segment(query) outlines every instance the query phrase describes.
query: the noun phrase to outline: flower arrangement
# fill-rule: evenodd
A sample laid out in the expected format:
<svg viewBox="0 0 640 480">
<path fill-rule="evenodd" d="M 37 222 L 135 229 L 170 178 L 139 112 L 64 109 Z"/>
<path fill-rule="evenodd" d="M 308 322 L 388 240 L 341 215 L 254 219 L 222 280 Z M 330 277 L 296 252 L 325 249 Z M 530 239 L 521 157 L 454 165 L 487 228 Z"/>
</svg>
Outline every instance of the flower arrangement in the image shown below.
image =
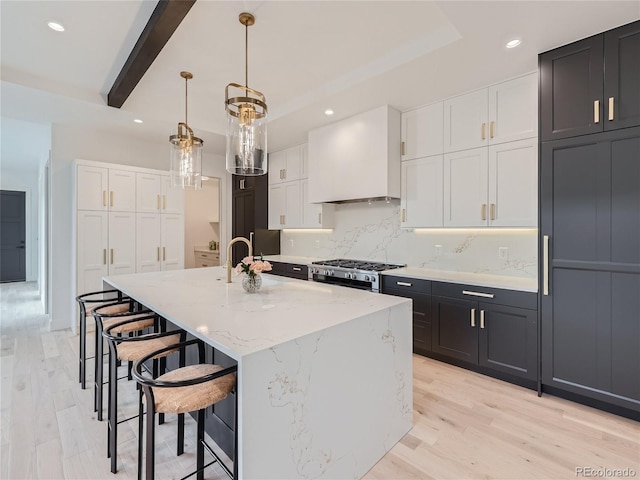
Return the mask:
<svg viewBox="0 0 640 480">
<path fill-rule="evenodd" d="M 263 272 L 272 271 L 272 266 L 268 261 L 264 261 L 261 255 L 260 260 L 255 260 L 252 256 L 247 256 L 237 265 L 235 269 L 237 274 L 245 273 L 250 276 L 254 276 Z"/>
</svg>

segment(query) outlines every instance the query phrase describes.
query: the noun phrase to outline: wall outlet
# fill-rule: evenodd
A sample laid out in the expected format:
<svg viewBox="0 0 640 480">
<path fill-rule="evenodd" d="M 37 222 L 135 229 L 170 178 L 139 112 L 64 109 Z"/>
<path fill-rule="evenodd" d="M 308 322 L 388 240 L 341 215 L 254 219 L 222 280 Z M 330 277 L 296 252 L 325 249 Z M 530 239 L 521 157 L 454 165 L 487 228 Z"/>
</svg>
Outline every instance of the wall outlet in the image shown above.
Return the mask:
<svg viewBox="0 0 640 480">
<path fill-rule="evenodd" d="M 441 257 L 442 255 L 442 245 L 435 245 L 435 256 L 437 257 Z"/>
<path fill-rule="evenodd" d="M 294 247 L 294 239 L 290 239 L 289 242 L 290 240 L 290 247 Z"/>
<path fill-rule="evenodd" d="M 509 248 L 507 247 L 499 247 L 499 259 L 502 260 L 508 260 L 508 252 Z"/>
</svg>

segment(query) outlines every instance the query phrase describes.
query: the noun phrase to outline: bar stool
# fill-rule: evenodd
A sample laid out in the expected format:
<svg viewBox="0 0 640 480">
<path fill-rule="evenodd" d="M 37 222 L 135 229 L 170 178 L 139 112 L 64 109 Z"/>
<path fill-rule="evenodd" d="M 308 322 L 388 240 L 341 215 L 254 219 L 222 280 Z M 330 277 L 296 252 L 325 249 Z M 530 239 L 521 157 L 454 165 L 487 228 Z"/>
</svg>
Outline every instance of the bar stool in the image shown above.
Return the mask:
<svg viewBox="0 0 640 480">
<path fill-rule="evenodd" d="M 237 394 L 234 434 L 233 472 L 223 463 L 219 457 L 204 441 L 205 410 L 224 398 L 235 389 L 237 365 L 225 368 L 219 365 L 206 364 L 204 344 L 201 340 L 193 339 L 151 353 L 134 363 L 133 376 L 141 387 L 139 426 L 139 439 L 138 478 L 142 479 L 142 433 L 143 429 L 142 396 L 144 394 L 146 406 L 146 430 L 145 475 L 147 480 L 152 480 L 155 476 L 155 413 L 180 414 L 197 411 L 197 426 L 196 471 L 182 478 L 197 474 L 197 480 L 204 480 L 204 469 L 217 461 L 231 479 L 236 479 L 238 467 L 237 456 Z M 174 354 L 177 348 L 180 353 L 180 368 L 170 371 L 155 378 L 149 378 L 142 370 L 144 362 L 170 351 Z M 195 344 L 198 348 L 198 364 L 185 366 L 185 348 Z M 204 465 L 204 448 L 215 458 L 210 464 Z"/>
<path fill-rule="evenodd" d="M 111 458 L 111 473 L 117 473 L 117 428 L 119 423 L 130 420 L 131 417 L 118 422 L 118 401 L 117 368 L 119 361 L 133 362 L 141 359 L 158 350 L 183 342 L 186 336 L 186 332 L 182 330 L 165 332 L 157 332 L 159 325 L 155 324 L 156 332 L 132 337 L 128 336 L 122 336 L 123 331 L 133 328 L 130 324 L 146 321 L 146 316 L 138 319 L 119 321 L 105 327 L 103 333 L 109 347 L 108 416 L 107 414 L 108 446 L 107 456 Z M 158 360 L 170 354 L 172 350 L 171 349 L 152 357 L 153 376 L 158 376 Z M 182 454 L 183 446 L 178 445 L 178 454 Z M 184 423 L 183 415 L 178 428 L 183 427 Z M 148 317 L 157 320 L 157 315 L 153 314 Z M 179 435 L 182 439 L 184 435 Z"/>
<path fill-rule="evenodd" d="M 91 292 L 80 295 L 75 298 L 78 303 L 80 311 L 79 316 L 79 324 L 80 328 L 79 337 L 79 381 L 82 389 L 86 389 L 86 361 L 94 357 L 86 357 L 86 337 L 87 333 L 86 326 L 86 318 L 90 316 L 93 310 L 108 303 L 118 302 L 118 305 L 113 307 L 111 313 L 119 313 L 128 311 L 132 306 L 130 302 L 123 302 L 129 298 L 117 290 L 105 290 L 103 291 Z M 96 346 L 98 340 L 96 335 L 95 342 Z"/>
<path fill-rule="evenodd" d="M 116 323 L 129 321 L 120 326 L 118 331 L 112 331 L 112 333 L 125 333 L 130 334 L 141 331 L 146 328 L 154 326 L 157 317 L 154 313 L 147 309 L 135 312 L 130 311 L 115 313 L 112 312 L 117 306 L 122 304 L 122 302 L 116 302 L 93 309 L 92 314 L 95 320 L 96 336 L 96 344 L 94 384 L 94 411 L 97 412 L 97 419 L 102 422 L 103 416 L 103 380 L 104 376 L 102 359 L 104 350 L 103 345 L 103 333 L 104 329 Z"/>
</svg>

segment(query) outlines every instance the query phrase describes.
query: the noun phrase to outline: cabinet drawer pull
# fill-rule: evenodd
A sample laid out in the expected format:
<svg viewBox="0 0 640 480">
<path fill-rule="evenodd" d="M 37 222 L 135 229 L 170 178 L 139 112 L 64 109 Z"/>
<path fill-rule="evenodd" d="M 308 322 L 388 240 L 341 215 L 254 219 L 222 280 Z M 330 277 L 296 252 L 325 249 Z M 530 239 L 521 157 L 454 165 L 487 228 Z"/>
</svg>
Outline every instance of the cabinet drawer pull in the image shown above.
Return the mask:
<svg viewBox="0 0 640 480">
<path fill-rule="evenodd" d="M 490 138 L 492 139 L 494 138 L 495 122 L 496 121 L 491 121 L 490 124 Z"/>
<path fill-rule="evenodd" d="M 166 210 L 166 195 L 162 195 L 162 206 L 163 210 Z"/>
<path fill-rule="evenodd" d="M 476 309 L 474 308 L 472 308 L 470 314 L 470 323 L 471 327 L 475 327 L 476 326 L 475 321 L 475 313 Z"/>
<path fill-rule="evenodd" d="M 610 97 L 609 99 L 609 103 L 608 110 L 609 110 L 608 115 L 608 119 L 609 121 L 613 121 L 614 119 L 614 97 Z"/>
<path fill-rule="evenodd" d="M 318 224 L 321 225 L 322 223 L 322 213 L 318 213 Z"/>
<path fill-rule="evenodd" d="M 114 260 L 114 249 L 110 249 L 110 264 L 112 264 L 113 266 Z"/>
<path fill-rule="evenodd" d="M 593 110 L 594 119 L 594 123 L 596 124 L 600 122 L 600 109 L 599 100 L 595 100 L 593 105 L 594 111 Z"/>
<path fill-rule="evenodd" d="M 200 265 L 203 267 L 207 267 L 209 265 L 205 264 Z"/>
<path fill-rule="evenodd" d="M 483 329 L 485 328 L 485 312 L 482 308 L 480 311 L 480 328 Z"/>
<path fill-rule="evenodd" d="M 283 169 L 283 179 L 286 180 L 287 176 L 287 174 L 286 169 Z"/>
<path fill-rule="evenodd" d="M 105 191 L 103 191 L 103 206 L 106 207 L 107 205 L 107 192 Z"/>
<path fill-rule="evenodd" d="M 110 191 L 110 206 L 113 207 L 114 205 L 114 192 L 112 191 Z"/>
<path fill-rule="evenodd" d="M 496 218 L 496 207 L 494 203 L 491 203 L 490 206 L 490 218 L 491 220 L 495 220 Z"/>
<path fill-rule="evenodd" d="M 464 290 L 461 292 L 465 295 L 475 296 L 479 297 L 488 298 L 494 298 L 494 294 L 485 293 L 481 292 L 477 292 L 473 291 Z"/>
<path fill-rule="evenodd" d="M 487 207 L 486 203 L 483 203 L 481 207 L 481 220 L 486 220 L 486 207 Z"/>
<path fill-rule="evenodd" d="M 400 281 L 398 281 L 395 283 L 399 286 L 410 287 L 412 286 L 412 283 Z"/>
<path fill-rule="evenodd" d="M 164 247 L 162 247 L 163 254 L 161 255 L 163 256 L 162 260 L 165 261 L 166 261 L 166 248 Z"/>
<path fill-rule="evenodd" d="M 483 122 L 481 128 L 481 139 L 484 140 L 486 139 L 486 124 L 487 123 Z"/>
<path fill-rule="evenodd" d="M 106 265 L 107 264 L 106 257 L 106 249 L 103 249 L 103 265 Z"/>
<path fill-rule="evenodd" d="M 406 222 L 406 210 L 407 209 L 403 208 L 401 210 L 401 222 Z"/>
<path fill-rule="evenodd" d="M 544 234 L 543 239 L 543 295 L 548 296 L 549 294 L 549 236 Z"/>
<path fill-rule="evenodd" d="M 403 157 L 406 153 L 406 148 L 405 143 L 403 140 L 401 143 L 401 154 Z"/>
<path fill-rule="evenodd" d="M 297 272 L 301 271 L 301 268 L 299 267 L 292 267 L 293 272 L 294 271 L 298 271 Z"/>
<path fill-rule="evenodd" d="M 160 247 L 157 247 L 157 261 L 160 261 Z"/>
<path fill-rule="evenodd" d="M 160 195 L 157 195 L 157 210 L 160 210 Z"/>
</svg>

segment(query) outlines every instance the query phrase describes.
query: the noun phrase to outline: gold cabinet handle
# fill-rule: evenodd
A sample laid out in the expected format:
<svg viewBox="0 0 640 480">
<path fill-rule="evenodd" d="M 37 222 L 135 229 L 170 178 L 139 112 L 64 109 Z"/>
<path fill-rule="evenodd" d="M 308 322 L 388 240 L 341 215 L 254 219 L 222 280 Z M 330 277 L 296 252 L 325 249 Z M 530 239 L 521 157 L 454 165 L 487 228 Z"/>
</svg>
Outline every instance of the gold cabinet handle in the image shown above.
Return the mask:
<svg viewBox="0 0 640 480">
<path fill-rule="evenodd" d="M 480 297 L 485 298 L 494 298 L 494 294 L 490 294 L 482 292 L 478 292 L 466 290 L 461 291 L 465 295 Z"/>
<path fill-rule="evenodd" d="M 106 207 L 107 205 L 107 192 L 105 191 L 103 191 L 103 206 Z"/>
<path fill-rule="evenodd" d="M 491 203 L 490 206 L 490 218 L 491 220 L 495 220 L 496 218 L 496 207 L 494 203 Z"/>
<path fill-rule="evenodd" d="M 600 109 L 599 100 L 595 100 L 594 103 L 594 107 L 593 105 L 594 111 L 593 113 L 594 117 L 594 123 L 596 124 L 600 122 Z"/>
<path fill-rule="evenodd" d="M 157 247 L 157 261 L 160 261 L 160 247 Z"/>
<path fill-rule="evenodd" d="M 613 121 L 614 119 L 614 97 L 610 97 L 609 99 L 608 112 L 608 119 L 609 121 Z"/>
<path fill-rule="evenodd" d="M 284 169 L 280 169 L 280 179 L 284 179 Z"/>
<path fill-rule="evenodd" d="M 245 179 L 241 179 L 240 182 L 240 189 L 245 189 Z"/>
<path fill-rule="evenodd" d="M 157 210 L 160 210 L 160 196 L 158 193 L 157 198 Z"/>
<path fill-rule="evenodd" d="M 481 139 L 484 140 L 486 139 L 486 124 L 484 121 L 481 126 Z"/>
<path fill-rule="evenodd" d="M 166 210 L 166 195 L 162 195 L 162 206 L 163 210 Z"/>
<path fill-rule="evenodd" d="M 480 328 L 483 329 L 485 328 L 485 312 L 482 308 L 480 311 Z"/>
<path fill-rule="evenodd" d="M 287 214 L 283 215 L 283 225 L 286 225 L 286 215 Z"/>
<path fill-rule="evenodd" d="M 283 169 L 283 179 L 285 179 L 286 181 L 287 175 L 286 169 Z"/>
<path fill-rule="evenodd" d="M 114 249 L 110 249 L 110 264 L 113 265 L 114 261 Z"/>
<path fill-rule="evenodd" d="M 549 294 L 549 236 L 544 234 L 543 239 L 543 295 L 548 296 Z"/>
<path fill-rule="evenodd" d="M 493 140 L 494 137 L 495 121 L 491 121 L 490 124 L 490 138 L 492 138 Z"/>
<path fill-rule="evenodd" d="M 403 208 L 401 210 L 401 222 L 405 222 L 406 220 L 406 210 L 407 209 Z"/>
<path fill-rule="evenodd" d="M 106 265 L 107 264 L 106 255 L 107 255 L 106 253 L 106 249 L 103 249 L 103 265 Z"/>
<path fill-rule="evenodd" d="M 318 213 L 318 224 L 321 225 L 322 223 L 322 213 L 320 213 L 322 212 Z"/>
<path fill-rule="evenodd" d="M 110 191 L 110 206 L 113 207 L 114 205 L 114 192 L 112 191 Z"/>
<path fill-rule="evenodd" d="M 481 207 L 481 220 L 486 220 L 486 207 L 487 207 L 486 203 L 483 203 Z"/>
<path fill-rule="evenodd" d="M 475 319 L 475 315 L 476 309 L 474 308 L 472 308 L 470 314 L 470 323 L 471 327 L 475 327 L 476 326 Z"/>
<path fill-rule="evenodd" d="M 163 254 L 162 255 L 163 258 L 161 259 L 164 261 L 166 261 L 166 249 L 163 245 L 162 250 Z"/>
<path fill-rule="evenodd" d="M 403 140 L 401 143 L 401 154 L 403 157 L 406 153 L 406 148 L 405 143 Z"/>
</svg>

